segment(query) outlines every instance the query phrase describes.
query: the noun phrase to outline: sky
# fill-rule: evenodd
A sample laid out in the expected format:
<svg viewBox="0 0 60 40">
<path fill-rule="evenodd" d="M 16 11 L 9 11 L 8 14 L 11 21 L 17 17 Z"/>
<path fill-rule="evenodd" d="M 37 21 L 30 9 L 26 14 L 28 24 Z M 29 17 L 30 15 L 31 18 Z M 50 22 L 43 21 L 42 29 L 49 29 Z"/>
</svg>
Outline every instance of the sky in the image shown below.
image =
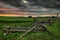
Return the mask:
<svg viewBox="0 0 60 40">
<path fill-rule="evenodd" d="M 32 9 L 31 6 L 30 6 L 28 1 L 25 1 L 23 0 L 22 4 L 24 4 L 24 5 L 20 5 L 20 7 L 17 6 L 19 5 L 19 2 L 17 1 L 18 2 L 18 5 L 15 6 L 12 6 L 15 5 L 16 3 L 15 3 L 16 1 L 15 2 L 13 0 L 11 4 L 4 1 L 0 1 L 0 12 L 1 14 L 4 14 L 4 13 L 12 13 L 10 15 L 12 14 L 12 15 L 15 14 L 16 15 L 18 14 L 20 15 L 20 14 L 45 14 L 45 13 L 47 14 L 48 12 L 49 14 L 51 13 L 52 14 L 52 13 L 60 13 L 60 10 L 57 10 L 57 9 L 51 9 L 51 8 L 43 8 L 43 7 L 41 7 L 39 8 L 37 6 L 32 6 Z M 36 10 L 40 12 L 20 12 L 26 10 L 26 11 L 36 11 Z M 21 6 L 27 7 L 28 8 L 22 9 L 22 7 Z M 36 8 L 36 9 L 33 9 L 33 8 Z M 13 4 L 13 5 L 10 5 Z M 37 8 L 38 8 L 38 9 Z"/>
</svg>

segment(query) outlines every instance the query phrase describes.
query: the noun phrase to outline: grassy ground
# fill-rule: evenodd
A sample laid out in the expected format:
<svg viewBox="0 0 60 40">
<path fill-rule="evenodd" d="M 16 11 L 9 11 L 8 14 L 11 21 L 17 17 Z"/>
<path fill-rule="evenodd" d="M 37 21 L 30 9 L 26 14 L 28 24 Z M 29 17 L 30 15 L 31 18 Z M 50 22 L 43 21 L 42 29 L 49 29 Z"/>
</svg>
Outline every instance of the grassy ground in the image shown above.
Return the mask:
<svg viewBox="0 0 60 40">
<path fill-rule="evenodd" d="M 0 40 L 60 40 L 60 21 L 59 23 L 60 19 L 60 18 L 57 18 L 52 25 L 46 25 L 46 27 L 50 32 L 51 30 L 52 34 L 48 34 L 50 33 L 46 31 L 42 31 L 34 33 L 32 32 L 31 34 L 31 32 L 25 36 L 21 39 L 20 38 L 20 37 L 23 33 L 20 32 L 10 33 L 5 36 L 3 34 L 4 32 L 3 27 L 11 27 L 24 26 L 28 27 L 34 23 L 34 20 L 32 18 L 28 18 L 16 17 L 0 17 Z M 46 20 L 50 18 L 48 18 L 38 18 L 38 20 Z"/>
</svg>

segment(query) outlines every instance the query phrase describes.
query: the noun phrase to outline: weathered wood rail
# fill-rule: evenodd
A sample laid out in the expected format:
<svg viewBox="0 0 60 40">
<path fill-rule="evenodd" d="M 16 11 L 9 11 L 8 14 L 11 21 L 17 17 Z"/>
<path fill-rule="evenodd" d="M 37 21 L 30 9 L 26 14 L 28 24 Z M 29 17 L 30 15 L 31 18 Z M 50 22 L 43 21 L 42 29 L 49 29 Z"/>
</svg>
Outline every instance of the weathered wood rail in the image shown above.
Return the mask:
<svg viewBox="0 0 60 40">
<path fill-rule="evenodd" d="M 10 27 L 8 28 L 4 28 L 5 31 L 12 32 L 24 32 L 30 29 L 32 27 Z M 46 30 L 42 27 L 38 27 L 34 29 L 30 32 L 36 32 L 39 31 L 37 32 L 42 31 Z"/>
</svg>

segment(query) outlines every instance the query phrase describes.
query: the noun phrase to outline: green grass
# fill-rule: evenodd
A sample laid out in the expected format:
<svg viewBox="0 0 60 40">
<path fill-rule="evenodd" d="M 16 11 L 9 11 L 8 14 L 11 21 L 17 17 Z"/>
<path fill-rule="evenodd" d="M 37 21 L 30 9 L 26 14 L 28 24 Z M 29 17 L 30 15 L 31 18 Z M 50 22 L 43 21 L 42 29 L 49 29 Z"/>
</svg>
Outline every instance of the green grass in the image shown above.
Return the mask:
<svg viewBox="0 0 60 40">
<path fill-rule="evenodd" d="M 34 20 L 31 18 L 18 17 L 0 17 L 0 40 L 5 40 L 4 38 L 6 38 L 6 40 L 55 40 L 60 40 L 60 18 L 57 18 L 52 25 L 46 25 L 46 28 L 50 31 L 51 31 L 53 35 L 49 34 L 50 33 L 46 31 L 42 31 L 34 33 L 32 32 L 31 34 L 31 32 L 25 36 L 21 39 L 20 38 L 20 37 L 23 33 L 20 32 L 10 33 L 8 35 L 4 36 L 3 34 L 4 32 L 3 27 L 11 27 L 9 26 L 13 27 L 12 26 L 14 27 L 21 26 L 25 27 L 24 26 L 28 27 L 34 23 Z M 45 18 L 41 17 L 43 18 L 38 18 L 38 20 L 46 20 L 50 18 L 45 17 L 47 18 L 43 17 Z M 2 22 L 1 23 L 1 21 L 2 21 Z M 5 22 L 5 23 L 4 24 L 4 22 Z"/>
</svg>

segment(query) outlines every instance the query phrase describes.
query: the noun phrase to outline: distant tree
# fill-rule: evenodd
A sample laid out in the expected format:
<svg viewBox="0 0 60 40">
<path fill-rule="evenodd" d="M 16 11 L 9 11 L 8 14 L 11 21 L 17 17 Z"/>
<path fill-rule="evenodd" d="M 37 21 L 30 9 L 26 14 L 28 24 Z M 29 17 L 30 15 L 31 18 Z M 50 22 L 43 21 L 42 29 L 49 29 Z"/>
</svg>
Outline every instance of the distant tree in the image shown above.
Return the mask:
<svg viewBox="0 0 60 40">
<path fill-rule="evenodd" d="M 59 13 L 57 13 L 57 18 L 59 15 Z"/>
<path fill-rule="evenodd" d="M 28 18 L 32 18 L 32 16 L 28 16 Z"/>
</svg>

